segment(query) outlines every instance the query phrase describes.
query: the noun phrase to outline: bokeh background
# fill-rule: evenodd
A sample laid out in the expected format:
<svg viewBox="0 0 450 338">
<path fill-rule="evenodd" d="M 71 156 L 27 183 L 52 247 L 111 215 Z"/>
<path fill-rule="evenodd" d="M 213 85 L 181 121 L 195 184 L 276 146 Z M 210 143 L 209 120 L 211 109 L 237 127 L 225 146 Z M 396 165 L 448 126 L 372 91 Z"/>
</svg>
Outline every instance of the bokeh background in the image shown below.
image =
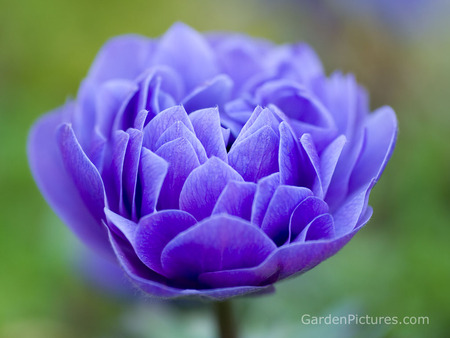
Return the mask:
<svg viewBox="0 0 450 338">
<path fill-rule="evenodd" d="M 269 1 L 222 1 L 216 0 L 164 1 L 22 0 L 14 1 L 0 0 L 0 337 L 136 337 L 215 337 L 215 322 L 210 304 L 190 302 L 165 302 L 146 298 L 128 286 L 126 278 L 115 275 L 113 267 L 99 266 L 48 207 L 34 183 L 28 168 L 25 150 L 28 130 L 38 116 L 62 104 L 69 96 L 74 96 L 97 51 L 108 38 L 122 33 L 137 33 L 158 37 L 175 21 L 183 21 L 200 31 L 221 30 L 239 31 L 284 43 L 302 40 L 312 45 L 320 56 L 328 73 L 336 69 L 353 73 L 370 92 L 372 108 L 387 104 L 393 106 L 398 115 L 400 129 L 397 148 L 380 182 L 373 190 L 370 201 L 375 211 L 372 220 L 341 252 L 302 276 L 279 283 L 275 294 L 257 298 L 244 298 L 233 301 L 243 337 L 449 337 L 450 333 L 450 14 L 448 1 L 405 0 Z M 300 318 L 305 313 L 312 315 L 429 316 L 430 325 L 362 326 L 309 326 L 302 324 Z"/>
</svg>

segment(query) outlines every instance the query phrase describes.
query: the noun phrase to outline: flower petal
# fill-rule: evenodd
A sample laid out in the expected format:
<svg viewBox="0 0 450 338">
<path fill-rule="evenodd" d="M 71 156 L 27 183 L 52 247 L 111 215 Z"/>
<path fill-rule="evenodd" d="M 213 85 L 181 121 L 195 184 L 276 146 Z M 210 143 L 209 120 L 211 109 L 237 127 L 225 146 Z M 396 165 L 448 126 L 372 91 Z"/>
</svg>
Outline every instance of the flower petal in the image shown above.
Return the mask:
<svg viewBox="0 0 450 338">
<path fill-rule="evenodd" d="M 256 106 L 251 114 L 248 118 L 249 119 L 244 119 L 243 125 L 241 130 L 240 133 L 241 134 L 243 135 L 247 133 L 247 131 L 254 123 L 263 111 L 264 109 L 260 106 Z M 239 111 L 238 109 L 238 115 L 242 115 L 242 111 Z"/>
<path fill-rule="evenodd" d="M 221 193 L 213 210 L 212 214 L 226 213 L 230 215 L 237 216 L 243 219 L 250 221 L 251 217 L 253 199 L 256 191 L 256 183 L 246 182 L 229 181 Z"/>
<path fill-rule="evenodd" d="M 123 167 L 124 201 L 124 205 L 127 209 L 133 221 L 137 221 L 136 200 L 136 196 L 137 180 L 140 156 L 142 147 L 143 135 L 139 130 L 130 128 L 127 132 L 130 135 L 125 156 Z"/>
<path fill-rule="evenodd" d="M 125 238 L 113 232 L 105 225 L 108 232 L 110 242 L 119 263 L 127 274 L 134 279 L 143 280 L 153 284 L 160 285 L 160 288 L 164 288 L 164 285 L 167 284 L 167 279 L 148 268 L 138 257 L 131 243 Z"/>
<path fill-rule="evenodd" d="M 142 131 L 145 125 L 145 121 L 147 120 L 149 113 L 147 110 L 141 110 L 137 115 L 134 122 L 133 127 L 135 129 Z"/>
<path fill-rule="evenodd" d="M 375 183 L 374 179 L 362 187 L 361 187 L 356 191 L 349 195 L 345 201 L 333 214 L 336 232 L 337 235 L 341 235 L 347 233 L 351 231 L 357 226 L 359 221 L 364 215 L 367 207 L 369 194 L 371 190 Z"/>
<path fill-rule="evenodd" d="M 254 134 L 261 129 L 267 126 L 270 126 L 274 133 L 278 136 L 279 134 L 279 126 L 280 122 L 275 116 L 270 109 L 266 108 L 259 112 L 255 109 L 254 113 L 252 114 L 255 118 L 251 124 L 246 124 L 246 128 L 241 131 L 236 140 L 233 146 L 237 145 L 243 140 Z"/>
<path fill-rule="evenodd" d="M 110 39 L 103 47 L 98 54 L 94 62 L 89 71 L 89 78 L 98 83 L 113 79 L 122 79 L 133 80 L 144 70 L 150 65 L 150 58 L 154 49 L 154 41 L 137 35 L 126 35 Z"/>
<path fill-rule="evenodd" d="M 278 258 L 281 265 L 279 280 L 295 274 L 303 273 L 311 269 L 321 262 L 337 253 L 356 233 L 359 229 L 359 228 L 341 237 L 330 240 L 323 240 L 300 243 L 294 243 L 280 249 Z"/>
<path fill-rule="evenodd" d="M 188 113 L 190 113 L 196 110 L 213 107 L 222 106 L 229 100 L 233 86 L 232 80 L 226 75 L 221 74 L 194 89 L 187 97 L 183 99 L 182 104 Z"/>
<path fill-rule="evenodd" d="M 185 183 L 181 191 L 179 200 L 180 209 L 189 212 L 199 221 L 210 215 L 219 196 L 229 181 L 234 180 L 239 181 L 243 181 L 242 177 L 233 169 L 225 163 L 216 157 L 212 157 L 204 164 L 192 171 Z"/>
<path fill-rule="evenodd" d="M 68 104 L 40 118 L 34 125 L 30 133 L 27 144 L 27 152 L 32 174 L 39 188 L 46 200 L 57 214 L 77 235 L 83 241 L 99 252 L 107 256 L 113 256 L 104 228 L 92 214 L 81 197 L 77 187 L 69 174 L 64 167 L 60 152 L 56 140 L 55 130 L 63 121 L 61 120 L 65 113 L 73 109 L 72 105 Z"/>
<path fill-rule="evenodd" d="M 164 144 L 175 139 L 183 137 L 190 142 L 197 155 L 198 159 L 201 164 L 205 162 L 207 159 L 206 151 L 201 143 L 197 138 L 194 133 L 189 130 L 182 121 L 178 121 L 173 124 L 162 134 L 158 140 L 155 145 L 155 149 L 157 149 Z"/>
<path fill-rule="evenodd" d="M 133 283 L 146 293 L 162 298 L 172 298 L 190 297 L 195 296 L 196 298 L 208 300 L 223 300 L 232 297 L 248 294 L 260 294 L 273 292 L 274 288 L 270 285 L 266 286 L 243 286 L 222 288 L 218 288 L 203 290 L 180 288 L 174 286 L 170 286 L 169 281 L 162 276 L 154 272 L 141 262 L 130 243 L 126 240 L 120 237 L 111 231 L 105 226 L 108 232 L 111 245 L 118 260 L 122 268 L 131 279 Z"/>
<path fill-rule="evenodd" d="M 227 128 L 221 127 L 221 131 L 223 138 L 224 143 L 226 148 L 229 142 L 230 138 L 231 130 Z M 217 155 L 214 156 L 221 158 L 222 155 L 220 153 L 223 151 L 217 151 Z M 227 158 L 223 160 L 226 162 L 228 161 L 228 158 L 226 157 Z M 213 143 L 215 142 L 211 141 L 209 142 Z M 211 155 L 213 152 L 214 151 L 211 151 Z M 216 148 L 219 148 L 220 150 L 220 146 Z M 204 142 L 207 143 L 207 141 Z M 202 136 L 197 136 L 200 137 Z M 213 156 L 212 154 L 211 156 Z M 197 135 L 197 132 L 196 133 Z"/>
<path fill-rule="evenodd" d="M 182 79 L 185 81 L 188 90 L 193 88 L 198 84 L 203 82 L 213 77 L 217 72 L 214 54 L 204 38 L 197 32 L 188 26 L 181 23 L 176 23 L 166 32 L 159 42 L 153 58 L 153 63 L 157 65 L 166 65 L 171 67 L 178 73 L 183 75 Z"/>
<path fill-rule="evenodd" d="M 309 134 L 303 134 L 300 140 L 300 146 L 302 158 L 302 164 L 301 168 L 303 169 L 300 175 L 301 179 L 300 185 L 303 186 L 309 187 L 318 197 L 323 198 L 323 188 L 320 173 L 320 162 L 319 157 L 316 150 L 314 142 Z"/>
<path fill-rule="evenodd" d="M 81 83 L 77 95 L 77 99 L 74 103 L 74 110 L 69 119 L 71 126 L 82 149 L 88 149 L 96 124 L 96 99 L 95 95 L 96 91 L 96 85 L 90 78 L 86 78 Z"/>
<path fill-rule="evenodd" d="M 280 173 L 275 173 L 261 179 L 258 181 L 254 199 L 252 207 L 252 211 L 251 222 L 260 226 L 261 226 L 270 201 L 274 193 L 280 184 Z"/>
<path fill-rule="evenodd" d="M 319 58 L 311 47 L 304 43 L 298 43 L 291 45 L 286 45 L 275 48 L 268 59 L 270 63 L 268 67 L 278 70 L 277 78 L 288 78 L 305 83 L 323 74 L 323 68 Z"/>
<path fill-rule="evenodd" d="M 295 239 L 293 242 L 300 242 L 313 240 L 317 240 L 330 239 L 334 237 L 335 233 L 333 219 L 332 215 L 327 213 L 328 214 L 322 214 L 314 218 L 301 232 Z"/>
<path fill-rule="evenodd" d="M 237 144 L 233 149 L 231 149 L 228 155 L 229 164 L 238 172 L 239 172 L 246 181 L 256 182 L 261 178 L 278 171 L 278 156 L 279 138 L 269 125 L 261 129 Z"/>
<path fill-rule="evenodd" d="M 295 274 L 297 275 L 305 272 L 311 269 L 321 262 L 337 253 L 354 235 L 360 228 L 358 228 L 344 236 L 330 240 L 324 240 L 304 242 L 299 242 L 280 247 L 266 258 L 261 264 L 255 267 L 203 273 L 199 276 L 199 281 L 210 287 L 218 288 L 222 287 L 241 286 L 267 285 Z"/>
<path fill-rule="evenodd" d="M 163 159 L 144 147 L 143 146 L 141 153 L 139 172 L 139 181 L 141 189 L 142 199 L 140 214 L 141 217 L 154 212 L 156 208 L 157 203 L 164 180 L 168 172 L 169 163 Z"/>
<path fill-rule="evenodd" d="M 75 136 L 74 132 L 69 124 L 62 124 L 57 131 L 57 140 L 61 153 L 62 160 L 69 176 L 71 177 L 82 199 L 94 218 L 99 221 L 104 218 L 103 208 L 105 207 L 105 194 L 102 180 L 98 171 L 83 151 Z"/>
<path fill-rule="evenodd" d="M 189 141 L 184 138 L 180 138 L 169 142 L 160 147 L 156 152 L 157 155 L 166 160 L 169 164 L 168 171 L 161 189 L 157 207 L 158 210 L 167 209 L 179 209 L 179 196 L 186 179 L 193 170 L 200 165 L 195 151 Z"/>
<path fill-rule="evenodd" d="M 246 294 L 260 294 L 273 291 L 272 285 L 266 286 L 243 286 L 222 288 L 218 288 L 203 290 L 180 288 L 170 285 L 168 280 L 162 276 L 154 272 L 144 265 L 136 255 L 133 249 L 129 243 L 112 232 L 108 230 L 110 242 L 113 249 L 122 268 L 136 286 L 148 294 L 161 298 L 172 298 L 190 297 L 195 296 L 196 298 L 208 300 L 223 300 L 228 298 Z"/>
<path fill-rule="evenodd" d="M 289 220 L 293 211 L 300 202 L 313 194 L 309 189 L 302 187 L 280 185 L 276 190 L 269 204 L 261 226 L 261 228 L 276 244 L 281 245 L 288 239 L 289 231 Z"/>
<path fill-rule="evenodd" d="M 290 219 L 290 239 L 293 240 L 303 231 L 314 218 L 329 211 L 328 206 L 324 201 L 314 196 L 311 196 L 304 199 L 294 210 Z"/>
<path fill-rule="evenodd" d="M 161 254 L 165 246 L 178 234 L 194 225 L 197 221 L 189 214 L 183 211 L 177 210 L 165 210 L 160 212 L 154 213 L 145 217 L 140 220 L 136 233 L 135 241 L 133 245 L 138 256 L 144 264 L 161 275 L 164 275 L 164 271 L 161 265 Z"/>
<path fill-rule="evenodd" d="M 331 210 L 333 212 L 343 203 L 349 192 L 349 181 L 351 174 L 360 154 L 365 142 L 366 136 L 366 130 L 361 130 L 353 135 L 353 140 L 351 143 L 347 138 L 347 143 L 345 144 L 339 157 L 330 182 L 325 199 Z"/>
<path fill-rule="evenodd" d="M 165 110 L 161 112 L 152 119 L 147 125 L 144 129 L 144 141 L 143 145 L 150 150 L 155 151 L 155 146 L 158 140 L 165 131 L 173 124 L 178 121 L 181 121 L 190 131 L 195 132 L 186 112 L 182 106 L 175 106 Z"/>
<path fill-rule="evenodd" d="M 278 80 L 274 81 L 271 81 L 260 87 L 256 93 L 257 101 L 263 106 L 273 104 L 283 111 L 289 118 L 320 127 L 330 127 L 333 123 L 331 117 L 327 111 L 322 107 L 318 101 L 314 99 L 306 89 L 294 81 L 288 80 Z"/>
<path fill-rule="evenodd" d="M 104 163 L 104 157 L 106 149 L 107 143 L 106 139 L 100 132 L 98 128 L 94 128 L 94 129 L 90 144 L 88 148 L 84 149 L 85 153 L 92 163 L 97 169 L 100 172 L 102 172 Z"/>
<path fill-rule="evenodd" d="M 238 218 L 225 215 L 218 215 L 207 219 L 186 231 L 180 234 L 167 244 L 162 253 L 161 259 L 166 275 L 172 278 L 189 279 L 195 279 L 200 273 L 228 269 L 252 267 L 259 264 L 276 248 L 272 241 L 258 228 Z"/>
<path fill-rule="evenodd" d="M 366 141 L 350 178 L 349 184 L 351 192 L 364 184 L 373 178 L 378 180 L 388 161 L 393 151 L 395 145 L 397 134 L 397 122 L 395 114 L 390 107 L 384 107 L 379 109 L 371 115 L 369 117 L 366 124 Z"/>
<path fill-rule="evenodd" d="M 328 78 L 323 77 L 316 84 L 316 91 L 321 100 L 333 116 L 339 134 L 345 135 L 347 139 L 352 143 L 355 139 L 355 133 L 362 129 L 362 125 L 364 118 L 369 112 L 369 107 L 367 95 L 365 91 L 356 81 L 354 75 L 350 74 L 343 74 L 340 72 L 335 72 Z"/>
<path fill-rule="evenodd" d="M 230 76 L 237 85 L 236 91 L 237 90 L 253 77 L 263 70 L 264 63 L 266 59 L 263 56 L 270 45 L 267 41 L 262 42 L 261 40 L 257 41 L 241 35 L 236 35 L 234 36 L 230 36 L 225 39 L 221 39 L 214 47 L 216 51 L 218 62 L 222 71 Z"/>
<path fill-rule="evenodd" d="M 221 126 L 221 124 L 219 112 L 217 108 L 208 108 L 206 109 L 198 110 L 190 114 L 189 117 L 191 121 L 197 137 L 204 146 L 208 158 L 215 156 L 219 158 L 227 164 L 228 160 L 226 146 L 229 136 L 229 129 L 227 133 Z M 224 131 L 227 135 L 223 136 Z M 226 136 L 226 142 L 224 141 Z"/>
<path fill-rule="evenodd" d="M 95 103 L 96 113 L 96 124 L 104 136 L 108 138 L 111 136 L 114 120 L 124 100 L 132 94 L 136 92 L 138 88 L 133 82 L 125 80 L 110 80 L 112 81 L 105 82 L 98 90 Z"/>
<path fill-rule="evenodd" d="M 107 221 L 107 225 L 117 234 L 122 236 L 126 239 L 131 243 L 134 243 L 136 231 L 138 227 L 136 223 L 106 208 L 104 210 Z"/>
<path fill-rule="evenodd" d="M 123 195 L 124 186 L 123 183 L 123 169 L 126 151 L 128 144 L 130 135 L 122 130 L 114 131 L 111 142 L 111 146 L 107 149 L 105 161 L 105 167 L 102 173 L 102 178 L 104 183 L 109 209 L 115 212 L 118 212 L 123 215 L 128 214 L 124 206 Z"/>
<path fill-rule="evenodd" d="M 291 80 L 275 80 L 264 84 L 256 91 L 256 102 L 263 106 L 273 105 L 280 109 L 287 117 L 297 136 L 300 137 L 306 133 L 311 134 L 320 152 L 335 136 L 337 131 L 334 125 L 334 122 L 329 112 L 318 99 L 304 87 Z"/>
<path fill-rule="evenodd" d="M 160 102 L 164 94 L 161 91 L 161 78 L 156 76 L 154 70 L 150 71 L 147 71 L 140 75 L 136 81 L 138 89 L 124 100 L 115 118 L 114 125 L 114 129 L 120 129 L 125 130 L 136 125 L 144 125 L 161 111 Z M 141 121 L 142 117 L 138 115 L 144 110 L 148 112 L 145 120 Z M 173 106 L 176 103 L 172 100 Z"/>
<path fill-rule="evenodd" d="M 298 142 L 291 129 L 287 123 L 284 121 L 279 125 L 280 139 L 278 158 L 280 173 L 280 184 L 299 186 L 301 182 L 300 173 L 301 175 L 301 158 L 300 147 Z"/>
<path fill-rule="evenodd" d="M 342 135 L 337 138 L 330 144 L 324 149 L 320 156 L 320 174 L 323 187 L 323 193 L 325 197 L 326 195 L 334 173 L 336 168 L 337 163 L 342 153 L 344 147 L 347 141 L 346 136 Z"/>
<path fill-rule="evenodd" d="M 170 93 L 178 96 L 181 90 L 179 82 L 176 83 L 179 78 L 170 68 L 162 66 L 163 67 L 155 67 L 143 75 L 139 85 L 140 85 L 139 95 L 136 96 L 135 109 L 137 111 L 144 110 L 148 110 L 151 117 L 156 116 L 160 111 L 175 105 L 175 101 L 172 96 L 164 91 L 162 87 L 165 86 Z M 163 102 L 167 100 L 167 104 Z M 168 104 L 168 107 L 164 106 Z"/>
</svg>

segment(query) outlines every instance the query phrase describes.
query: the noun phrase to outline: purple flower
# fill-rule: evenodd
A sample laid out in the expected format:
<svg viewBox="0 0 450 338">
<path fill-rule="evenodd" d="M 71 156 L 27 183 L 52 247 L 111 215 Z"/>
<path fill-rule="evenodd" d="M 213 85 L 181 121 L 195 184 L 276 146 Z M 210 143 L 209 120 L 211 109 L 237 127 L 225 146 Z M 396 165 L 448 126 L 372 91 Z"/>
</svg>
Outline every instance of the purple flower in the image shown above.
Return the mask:
<svg viewBox="0 0 450 338">
<path fill-rule="evenodd" d="M 390 107 L 384 107 L 370 114 L 366 92 L 355 82 L 353 76 L 336 73 L 327 78 L 315 53 L 305 44 L 275 46 L 269 42 L 235 34 L 201 35 L 184 24 L 176 24 L 160 39 L 149 39 L 139 36 L 118 37 L 108 42 L 100 52 L 80 88 L 76 99 L 40 119 L 33 127 L 28 142 L 28 153 L 31 169 L 41 191 L 54 210 L 85 243 L 105 255 L 116 259 L 131 280 L 147 293 L 162 297 L 195 295 L 213 299 L 220 299 L 252 292 L 269 292 L 274 282 L 308 270 L 334 254 L 369 220 L 373 210 L 368 205 L 369 192 L 380 176 L 393 150 L 397 131 L 396 116 Z"/>
</svg>

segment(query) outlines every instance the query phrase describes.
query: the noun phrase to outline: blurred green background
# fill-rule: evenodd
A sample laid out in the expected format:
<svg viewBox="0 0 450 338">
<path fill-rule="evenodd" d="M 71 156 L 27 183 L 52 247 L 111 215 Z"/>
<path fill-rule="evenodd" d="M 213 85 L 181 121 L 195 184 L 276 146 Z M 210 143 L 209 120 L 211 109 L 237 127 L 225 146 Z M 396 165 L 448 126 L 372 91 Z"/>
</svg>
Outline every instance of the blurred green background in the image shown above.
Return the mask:
<svg viewBox="0 0 450 338">
<path fill-rule="evenodd" d="M 374 208 L 374 216 L 365 228 L 339 253 L 303 276 L 279 283 L 275 294 L 257 298 L 241 298 L 234 303 L 244 337 L 448 337 L 450 333 L 450 135 L 450 16 L 445 1 L 398 1 L 404 5 L 391 9 L 388 1 L 379 1 L 379 7 L 357 8 L 348 1 L 215 1 L 211 0 L 167 1 L 18 0 L 12 1 L 0 0 L 0 333 L 0 337 L 214 337 L 215 326 L 210 304 L 163 302 L 144 298 L 136 291 L 115 292 L 104 288 L 83 273 L 86 254 L 75 238 L 53 213 L 41 196 L 29 172 L 25 151 L 28 129 L 38 116 L 62 104 L 70 96 L 74 96 L 97 51 L 109 37 L 127 32 L 159 37 L 174 21 L 183 21 L 201 31 L 216 30 L 233 30 L 271 39 L 280 43 L 303 40 L 312 45 L 320 56 L 328 73 L 336 69 L 354 73 L 371 94 L 372 109 L 387 104 L 393 106 L 398 115 L 400 129 L 397 147 L 383 177 L 371 195 L 370 203 Z M 429 316 L 430 325 L 362 326 L 309 326 L 302 324 L 300 318 L 305 312 L 312 315 L 351 314 L 378 316 Z"/>
</svg>

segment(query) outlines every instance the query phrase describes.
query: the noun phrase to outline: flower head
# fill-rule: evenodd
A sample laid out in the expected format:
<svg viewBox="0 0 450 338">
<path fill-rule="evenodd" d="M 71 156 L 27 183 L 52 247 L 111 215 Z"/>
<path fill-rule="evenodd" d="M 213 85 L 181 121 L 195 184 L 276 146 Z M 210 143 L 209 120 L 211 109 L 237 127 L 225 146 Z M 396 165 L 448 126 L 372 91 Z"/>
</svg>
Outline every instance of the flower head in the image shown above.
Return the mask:
<svg viewBox="0 0 450 338">
<path fill-rule="evenodd" d="M 201 35 L 184 24 L 176 24 L 160 39 L 149 39 L 139 36 L 122 36 L 109 41 L 101 50 L 80 88 L 77 98 L 37 121 L 29 136 L 28 152 L 31 169 L 41 191 L 54 210 L 84 242 L 98 251 L 117 260 L 130 279 L 145 292 L 162 297 L 194 295 L 218 299 L 254 292 L 267 292 L 276 281 L 308 270 L 337 252 L 370 218 L 372 210 L 368 205 L 369 192 L 378 179 L 394 148 L 397 126 L 394 112 L 386 106 L 370 114 L 366 93 L 351 76 L 338 73 L 326 77 L 314 52 L 305 44 L 276 46 L 269 42 L 235 34 Z"/>
</svg>

